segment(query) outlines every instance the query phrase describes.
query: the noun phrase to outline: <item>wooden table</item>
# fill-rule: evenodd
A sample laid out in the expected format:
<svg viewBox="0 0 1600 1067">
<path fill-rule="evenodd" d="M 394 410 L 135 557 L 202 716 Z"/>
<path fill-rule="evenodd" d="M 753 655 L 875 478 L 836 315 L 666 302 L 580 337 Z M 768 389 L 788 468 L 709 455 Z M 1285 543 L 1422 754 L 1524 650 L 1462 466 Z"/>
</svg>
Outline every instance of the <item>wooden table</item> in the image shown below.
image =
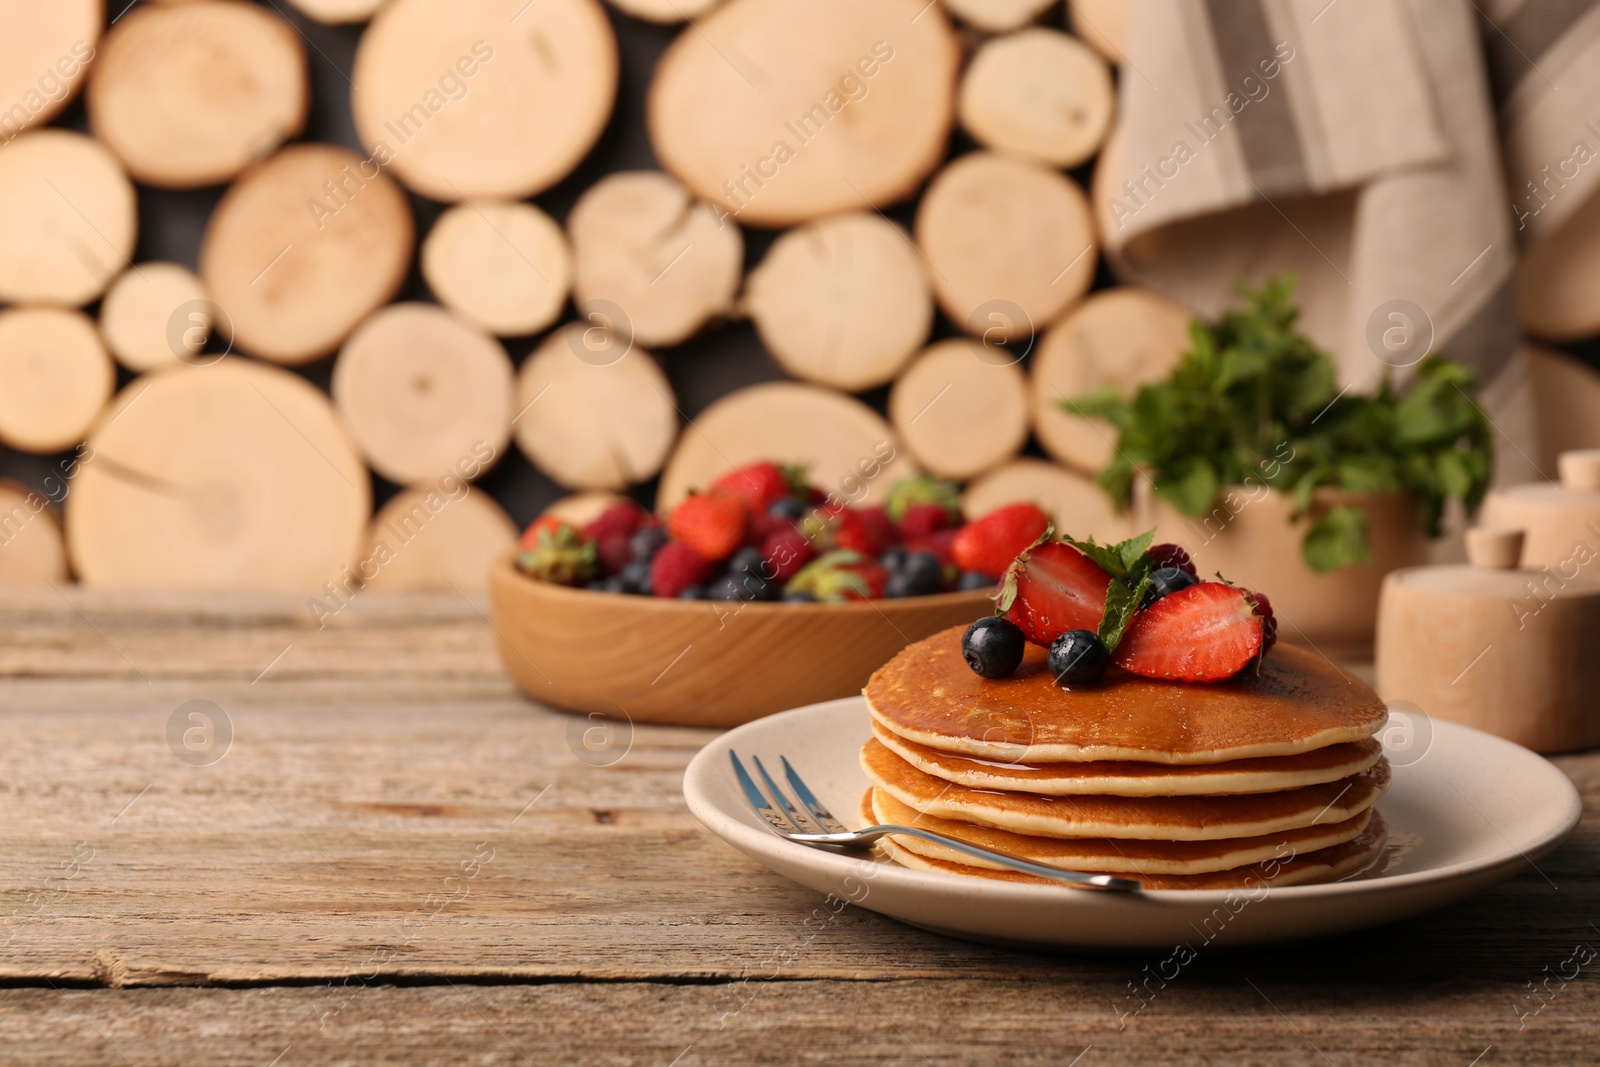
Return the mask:
<svg viewBox="0 0 1600 1067">
<path fill-rule="evenodd" d="M 300 604 L 45 592 L 0 598 L 0 1062 L 83 1064 L 324 1063 L 625 1064 L 781 1063 L 1042 1064 L 1568 1064 L 1600 1062 L 1600 958 L 1567 980 L 1578 945 L 1600 949 L 1600 754 L 1559 760 L 1583 788 L 1590 817 L 1570 843 L 1531 872 L 1461 906 L 1384 930 L 1264 951 L 1204 952 L 1131 1016 L 1132 990 L 1168 953 L 1050 956 L 983 947 L 928 934 L 854 908 L 819 922 L 819 899 L 712 839 L 684 809 L 680 772 L 711 731 L 641 726 L 598 754 L 581 737 L 591 723 L 523 701 L 500 673 L 479 608 L 457 597 L 356 601 L 319 632 Z"/>
</svg>

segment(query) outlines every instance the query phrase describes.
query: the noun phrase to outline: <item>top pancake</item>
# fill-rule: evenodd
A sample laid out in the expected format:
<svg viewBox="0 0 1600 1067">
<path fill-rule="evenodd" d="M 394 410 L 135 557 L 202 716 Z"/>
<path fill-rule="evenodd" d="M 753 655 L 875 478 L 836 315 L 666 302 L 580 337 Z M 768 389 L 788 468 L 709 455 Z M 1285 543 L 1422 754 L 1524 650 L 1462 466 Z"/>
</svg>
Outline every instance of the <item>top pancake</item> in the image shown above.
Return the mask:
<svg viewBox="0 0 1600 1067">
<path fill-rule="evenodd" d="M 1370 737 L 1387 722 L 1387 708 L 1370 687 L 1316 653 L 1281 644 L 1264 658 L 1259 669 L 1221 683 L 1197 684 L 1146 679 L 1112 668 L 1099 685 L 1069 690 L 1058 687 L 1046 669 L 1046 650 L 1029 644 L 1022 665 L 1010 678 L 984 680 L 969 669 L 960 653 L 964 626 L 956 626 L 908 646 L 873 674 L 863 692 L 875 719 L 890 732 L 930 748 L 994 760 L 1030 763 L 1125 760 L 1172 764 L 1208 764 L 1240 759 L 1291 755 Z"/>
</svg>

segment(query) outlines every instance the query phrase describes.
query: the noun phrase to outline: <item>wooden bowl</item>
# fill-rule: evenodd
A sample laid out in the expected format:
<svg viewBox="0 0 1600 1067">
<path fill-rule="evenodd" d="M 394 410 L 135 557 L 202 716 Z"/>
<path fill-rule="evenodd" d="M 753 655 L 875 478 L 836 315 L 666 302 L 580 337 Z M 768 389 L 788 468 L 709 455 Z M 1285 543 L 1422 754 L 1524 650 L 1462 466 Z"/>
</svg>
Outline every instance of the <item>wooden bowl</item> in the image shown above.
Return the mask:
<svg viewBox="0 0 1600 1067">
<path fill-rule="evenodd" d="M 674 600 L 600 593 L 540 582 L 517 571 L 510 552 L 490 570 L 491 615 L 499 656 L 518 688 L 536 701 L 571 710 L 591 710 L 636 721 L 719 727 L 734 726 L 782 710 L 859 693 L 872 672 L 909 643 L 993 611 L 986 591 L 948 593 L 914 598 L 840 603 L 750 603 Z"/>
</svg>

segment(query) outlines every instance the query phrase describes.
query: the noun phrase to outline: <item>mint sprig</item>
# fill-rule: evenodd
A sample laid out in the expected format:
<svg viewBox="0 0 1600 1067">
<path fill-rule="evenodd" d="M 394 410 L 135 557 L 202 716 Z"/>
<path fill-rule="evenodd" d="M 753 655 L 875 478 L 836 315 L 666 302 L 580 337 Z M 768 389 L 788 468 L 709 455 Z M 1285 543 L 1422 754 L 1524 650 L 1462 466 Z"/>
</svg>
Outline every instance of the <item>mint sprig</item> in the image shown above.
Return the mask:
<svg viewBox="0 0 1600 1067">
<path fill-rule="evenodd" d="M 1386 375 L 1373 393 L 1340 392 L 1334 362 L 1295 327 L 1299 313 L 1292 301 L 1294 277 L 1285 275 L 1252 292 L 1241 289 L 1246 306 L 1225 312 L 1215 324 L 1196 320 L 1191 326 L 1191 347 L 1167 379 L 1144 386 L 1129 398 L 1112 388 L 1061 402 L 1068 413 L 1107 420 L 1118 432 L 1116 457 L 1097 478 L 1120 507 L 1128 505 L 1138 473 L 1149 471 L 1155 493 L 1186 515 L 1199 518 L 1227 504 L 1235 486 L 1247 496 L 1263 485 L 1292 495 L 1294 519 L 1313 518 L 1301 548 L 1305 562 L 1322 573 L 1368 559 L 1370 550 L 1365 512 L 1349 502 L 1319 503 L 1316 491 L 1329 488 L 1357 495 L 1402 490 L 1416 502 L 1420 527 L 1430 536 L 1439 536 L 1446 503 L 1458 499 L 1472 516 L 1487 492 L 1492 463 L 1492 429 L 1474 398 L 1477 377 L 1469 367 L 1435 355 L 1422 360 L 1404 391 Z"/>
<path fill-rule="evenodd" d="M 1114 652 L 1154 582 L 1151 577 L 1154 564 L 1148 552 L 1155 530 L 1151 529 L 1138 536 L 1113 545 L 1100 545 L 1092 537 L 1082 541 L 1069 537 L 1063 539 L 1102 568 L 1112 579 L 1108 586 L 1104 610 L 1097 635 L 1108 652 Z"/>
</svg>

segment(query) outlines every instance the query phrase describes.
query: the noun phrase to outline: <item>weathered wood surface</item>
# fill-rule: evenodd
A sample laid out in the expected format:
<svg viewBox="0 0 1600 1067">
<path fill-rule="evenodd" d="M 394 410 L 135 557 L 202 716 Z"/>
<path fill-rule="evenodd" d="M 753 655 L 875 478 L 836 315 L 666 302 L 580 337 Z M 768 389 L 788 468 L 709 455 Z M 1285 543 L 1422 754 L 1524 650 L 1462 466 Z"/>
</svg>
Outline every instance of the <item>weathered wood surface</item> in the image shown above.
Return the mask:
<svg viewBox="0 0 1600 1067">
<path fill-rule="evenodd" d="M 711 839 L 683 808 L 681 768 L 713 732 L 640 725 L 608 755 L 580 758 L 582 721 L 519 699 L 494 662 L 482 605 L 456 597 L 360 597 L 318 631 L 303 602 L 109 596 L 47 589 L 0 598 L 0 986 L 0 1062 L 55 1063 L 730 1063 L 785 1062 L 1065 1064 L 1266 1063 L 1570 1064 L 1600 1062 L 1600 959 L 1572 964 L 1578 945 L 1600 950 L 1600 755 L 1558 760 L 1582 788 L 1591 817 L 1570 843 L 1529 873 L 1464 904 L 1409 923 L 1336 940 L 1252 952 L 1203 952 L 1139 1010 L 1131 990 L 1166 953 L 1047 956 L 976 946 L 918 931 L 854 908 L 819 924 L 816 898 Z M 226 713 L 235 737 L 220 761 L 179 760 L 168 743 L 169 719 L 189 700 L 209 700 Z"/>
</svg>

